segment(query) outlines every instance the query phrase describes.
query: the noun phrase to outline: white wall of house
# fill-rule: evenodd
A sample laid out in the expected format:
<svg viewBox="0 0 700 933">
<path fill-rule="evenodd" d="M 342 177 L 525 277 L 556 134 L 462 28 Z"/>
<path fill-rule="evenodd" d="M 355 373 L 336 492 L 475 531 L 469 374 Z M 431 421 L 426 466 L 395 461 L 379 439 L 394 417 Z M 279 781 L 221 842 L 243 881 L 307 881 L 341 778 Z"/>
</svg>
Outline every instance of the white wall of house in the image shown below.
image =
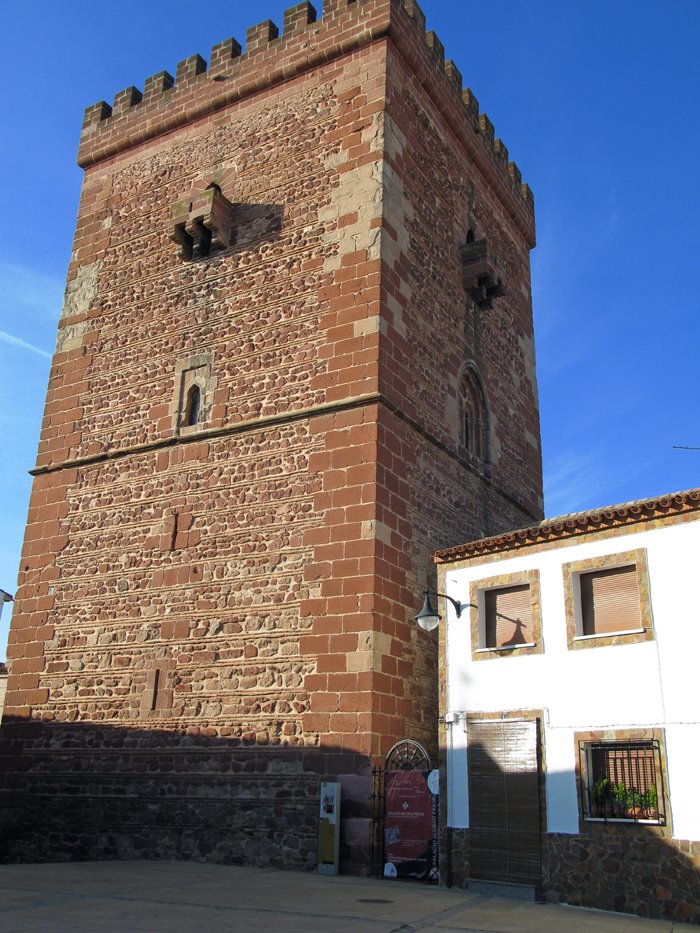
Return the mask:
<svg viewBox="0 0 700 933">
<path fill-rule="evenodd" d="M 697 768 L 700 742 L 700 519 L 598 540 L 583 537 L 546 551 L 530 546 L 519 555 L 502 561 L 496 553 L 492 562 L 462 569 L 446 569 L 445 591 L 455 599 L 468 604 L 471 582 L 528 570 L 539 570 L 544 654 L 472 661 L 468 608 L 459 620 L 450 606 L 447 618 L 447 711 L 462 714 L 448 729 L 448 819 L 453 827 L 468 827 L 465 713 L 542 708 L 545 747 L 548 832 L 578 833 L 579 809 L 575 780 L 576 748 L 574 737 L 576 731 L 649 727 L 664 727 L 673 835 L 679 839 L 700 840 L 700 807 L 698 803 Z M 567 650 L 562 564 L 646 548 L 655 640 L 635 644 Z"/>
</svg>

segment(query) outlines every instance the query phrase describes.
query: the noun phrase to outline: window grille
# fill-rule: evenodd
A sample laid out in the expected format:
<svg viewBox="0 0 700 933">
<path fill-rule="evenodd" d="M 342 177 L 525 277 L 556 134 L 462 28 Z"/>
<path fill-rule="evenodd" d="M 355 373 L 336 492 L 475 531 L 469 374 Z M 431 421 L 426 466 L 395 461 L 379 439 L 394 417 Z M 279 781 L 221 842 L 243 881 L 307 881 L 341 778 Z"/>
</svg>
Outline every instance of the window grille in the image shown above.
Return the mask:
<svg viewBox="0 0 700 933">
<path fill-rule="evenodd" d="M 663 777 L 659 740 L 649 741 L 579 742 L 582 806 L 582 811 L 586 820 L 644 822 L 664 825 L 666 821 L 665 813 Z"/>
</svg>

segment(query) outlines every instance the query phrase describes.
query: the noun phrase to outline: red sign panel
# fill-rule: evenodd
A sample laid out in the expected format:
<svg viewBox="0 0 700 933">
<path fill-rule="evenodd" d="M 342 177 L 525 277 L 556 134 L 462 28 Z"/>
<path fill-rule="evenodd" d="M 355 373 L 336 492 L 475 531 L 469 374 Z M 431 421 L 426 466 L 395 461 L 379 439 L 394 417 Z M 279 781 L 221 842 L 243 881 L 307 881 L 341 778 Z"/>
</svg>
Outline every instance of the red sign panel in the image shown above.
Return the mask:
<svg viewBox="0 0 700 933">
<path fill-rule="evenodd" d="M 385 821 L 384 826 L 385 858 L 384 877 L 396 877 L 438 880 L 438 771 L 388 771 L 385 776 Z"/>
</svg>

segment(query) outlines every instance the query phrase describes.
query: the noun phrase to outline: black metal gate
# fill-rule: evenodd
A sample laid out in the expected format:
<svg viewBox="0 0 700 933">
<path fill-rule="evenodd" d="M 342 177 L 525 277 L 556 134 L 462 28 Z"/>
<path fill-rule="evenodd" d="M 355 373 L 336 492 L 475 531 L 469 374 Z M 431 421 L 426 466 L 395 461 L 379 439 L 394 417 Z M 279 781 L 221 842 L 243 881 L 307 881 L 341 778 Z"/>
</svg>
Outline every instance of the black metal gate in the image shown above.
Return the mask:
<svg viewBox="0 0 700 933">
<path fill-rule="evenodd" d="M 411 740 L 403 740 L 394 745 L 387 756 L 383 767 L 375 767 L 372 771 L 373 832 L 372 837 L 372 872 L 375 877 L 399 878 L 429 882 L 438 881 L 438 772 L 432 769 L 428 753 L 420 744 Z"/>
</svg>

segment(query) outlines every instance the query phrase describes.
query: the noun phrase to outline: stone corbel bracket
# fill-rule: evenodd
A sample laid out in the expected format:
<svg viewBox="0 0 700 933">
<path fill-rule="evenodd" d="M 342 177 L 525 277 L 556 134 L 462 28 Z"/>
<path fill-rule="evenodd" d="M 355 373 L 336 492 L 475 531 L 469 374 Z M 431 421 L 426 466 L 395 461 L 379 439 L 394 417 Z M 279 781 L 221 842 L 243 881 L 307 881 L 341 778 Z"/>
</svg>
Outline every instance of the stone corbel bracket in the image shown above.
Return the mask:
<svg viewBox="0 0 700 933">
<path fill-rule="evenodd" d="M 171 217 L 172 225 L 170 238 L 180 246 L 180 254 L 184 260 L 193 260 L 207 256 L 214 250 L 228 249 L 232 241 L 232 223 L 233 205 L 222 193 L 217 186 L 213 185 L 205 189 L 177 202 L 171 206 Z"/>
<path fill-rule="evenodd" d="M 481 310 L 487 310 L 491 308 L 494 300 L 505 293 L 503 281 L 503 264 L 488 240 L 482 239 L 463 244 L 460 249 L 462 265 L 462 283 L 468 295 Z"/>
</svg>

